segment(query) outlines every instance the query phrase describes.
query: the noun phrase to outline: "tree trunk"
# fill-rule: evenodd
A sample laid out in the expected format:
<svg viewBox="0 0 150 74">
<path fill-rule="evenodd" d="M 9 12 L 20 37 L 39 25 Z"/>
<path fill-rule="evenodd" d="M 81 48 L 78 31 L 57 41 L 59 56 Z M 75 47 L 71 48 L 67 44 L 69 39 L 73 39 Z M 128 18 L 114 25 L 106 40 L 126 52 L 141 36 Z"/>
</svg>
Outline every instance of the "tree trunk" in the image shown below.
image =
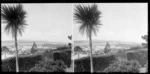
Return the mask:
<svg viewBox="0 0 150 74">
<path fill-rule="evenodd" d="M 15 34 L 15 42 L 16 54 L 16 72 L 19 72 L 19 68 L 18 61 L 18 51 L 17 38 L 17 34 Z M 17 32 L 16 31 L 16 33 L 17 33 Z"/>
<path fill-rule="evenodd" d="M 89 34 L 89 46 L 90 46 L 90 66 L 91 66 L 91 73 L 93 73 L 93 56 L 92 56 L 92 37 L 91 37 L 91 33 Z M 91 31 L 90 31 L 91 32 Z"/>
</svg>

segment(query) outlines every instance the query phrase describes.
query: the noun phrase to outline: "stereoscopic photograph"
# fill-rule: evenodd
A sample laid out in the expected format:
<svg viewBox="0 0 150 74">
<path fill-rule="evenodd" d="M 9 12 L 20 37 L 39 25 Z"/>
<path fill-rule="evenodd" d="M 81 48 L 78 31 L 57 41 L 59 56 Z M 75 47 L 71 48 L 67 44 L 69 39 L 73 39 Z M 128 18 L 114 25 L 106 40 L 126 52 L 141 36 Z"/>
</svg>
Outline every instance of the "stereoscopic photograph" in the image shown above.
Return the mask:
<svg viewBox="0 0 150 74">
<path fill-rule="evenodd" d="M 110 73 L 115 72 L 124 73 L 148 73 L 148 3 L 1 3 L 1 64 L 2 72 L 65 72 L 74 73 L 78 72 L 101 73 Z"/>
</svg>

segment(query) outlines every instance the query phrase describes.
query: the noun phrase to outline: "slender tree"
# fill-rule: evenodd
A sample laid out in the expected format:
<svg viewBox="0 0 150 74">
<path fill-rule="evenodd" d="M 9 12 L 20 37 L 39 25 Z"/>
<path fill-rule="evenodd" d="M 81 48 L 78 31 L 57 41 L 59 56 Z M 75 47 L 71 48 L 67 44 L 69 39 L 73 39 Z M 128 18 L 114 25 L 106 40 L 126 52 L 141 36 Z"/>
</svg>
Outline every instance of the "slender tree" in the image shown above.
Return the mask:
<svg viewBox="0 0 150 74">
<path fill-rule="evenodd" d="M 9 52 L 9 48 L 5 46 L 2 47 L 2 52 L 4 52 L 5 53 L 5 57 L 6 59 L 6 52 L 7 54 Z"/>
<path fill-rule="evenodd" d="M 107 41 L 105 48 L 104 49 L 104 53 L 107 54 L 111 51 L 110 46 L 110 45 Z"/>
<path fill-rule="evenodd" d="M 38 49 L 36 43 L 34 42 L 31 49 L 31 54 L 35 54 L 36 53 Z"/>
<path fill-rule="evenodd" d="M 92 35 L 94 32 L 95 36 L 99 28 L 99 26 L 103 24 L 100 24 L 100 20 L 99 20 L 101 12 L 98 10 L 98 6 L 95 4 L 92 5 L 87 6 L 81 5 L 77 5 L 75 6 L 75 10 L 74 17 L 76 22 L 81 24 L 81 26 L 79 28 L 79 32 L 83 35 L 85 32 L 87 36 L 88 39 L 89 37 L 89 41 L 90 53 L 90 58 L 91 64 L 90 62 L 91 68 L 91 74 L 93 71 L 93 67 L 92 52 Z"/>
<path fill-rule="evenodd" d="M 81 50 L 83 49 L 79 46 L 76 46 L 74 49 L 74 51 L 78 52 L 78 59 L 79 57 L 79 52 L 83 51 Z"/>
<path fill-rule="evenodd" d="M 18 35 L 22 35 L 22 34 L 24 31 L 26 24 L 27 26 L 25 19 L 26 15 L 26 11 L 23 10 L 23 6 L 20 4 L 16 4 L 18 5 L 11 5 L 13 6 L 6 5 L 2 5 L 1 8 L 1 16 L 2 22 L 6 24 L 5 28 L 5 32 L 8 34 L 11 33 L 13 38 L 14 38 L 15 45 L 16 51 L 16 72 L 19 72 L 18 57 L 18 50 L 17 37 Z"/>
</svg>

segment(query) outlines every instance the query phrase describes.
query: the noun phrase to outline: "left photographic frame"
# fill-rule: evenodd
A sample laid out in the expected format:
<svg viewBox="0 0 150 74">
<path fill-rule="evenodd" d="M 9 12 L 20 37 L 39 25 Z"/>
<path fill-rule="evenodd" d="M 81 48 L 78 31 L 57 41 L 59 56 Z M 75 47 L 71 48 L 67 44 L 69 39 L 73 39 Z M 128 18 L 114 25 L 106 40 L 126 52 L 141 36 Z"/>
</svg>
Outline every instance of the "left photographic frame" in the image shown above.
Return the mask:
<svg viewBox="0 0 150 74">
<path fill-rule="evenodd" d="M 70 3 L 63 4 L 61 3 L 54 3 L 56 4 L 50 3 L 21 3 L 7 3 L 2 3 L 1 6 L 1 37 L 2 49 L 1 53 L 2 68 L 2 72 L 54 72 L 73 72 L 73 61 L 71 60 L 72 48 L 72 19 L 72 4 Z"/>
</svg>

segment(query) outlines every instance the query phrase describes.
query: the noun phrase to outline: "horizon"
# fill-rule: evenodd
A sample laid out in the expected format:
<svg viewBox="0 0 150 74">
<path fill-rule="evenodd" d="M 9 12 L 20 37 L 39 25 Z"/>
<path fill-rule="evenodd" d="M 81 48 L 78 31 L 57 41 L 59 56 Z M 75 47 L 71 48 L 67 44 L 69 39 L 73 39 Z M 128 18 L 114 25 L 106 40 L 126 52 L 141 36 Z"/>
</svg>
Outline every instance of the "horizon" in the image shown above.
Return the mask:
<svg viewBox="0 0 150 74">
<path fill-rule="evenodd" d="M 18 42 L 43 42 L 57 43 L 69 43 L 67 42 L 59 42 L 55 41 L 55 42 L 54 41 L 50 41 L 40 40 L 18 40 Z M 100 42 L 98 41 L 110 42 L 108 41 L 113 42 L 121 42 L 134 43 L 142 43 L 140 42 L 136 42 L 128 41 L 114 40 L 100 40 L 94 39 L 91 41 L 95 42 L 96 41 Z M 6 41 L 10 42 L 14 42 L 14 40 L 3 40 L 0 42 L 8 42 Z M 74 40 L 74 43 L 80 41 L 87 41 L 88 42 L 90 40 Z"/>
</svg>

